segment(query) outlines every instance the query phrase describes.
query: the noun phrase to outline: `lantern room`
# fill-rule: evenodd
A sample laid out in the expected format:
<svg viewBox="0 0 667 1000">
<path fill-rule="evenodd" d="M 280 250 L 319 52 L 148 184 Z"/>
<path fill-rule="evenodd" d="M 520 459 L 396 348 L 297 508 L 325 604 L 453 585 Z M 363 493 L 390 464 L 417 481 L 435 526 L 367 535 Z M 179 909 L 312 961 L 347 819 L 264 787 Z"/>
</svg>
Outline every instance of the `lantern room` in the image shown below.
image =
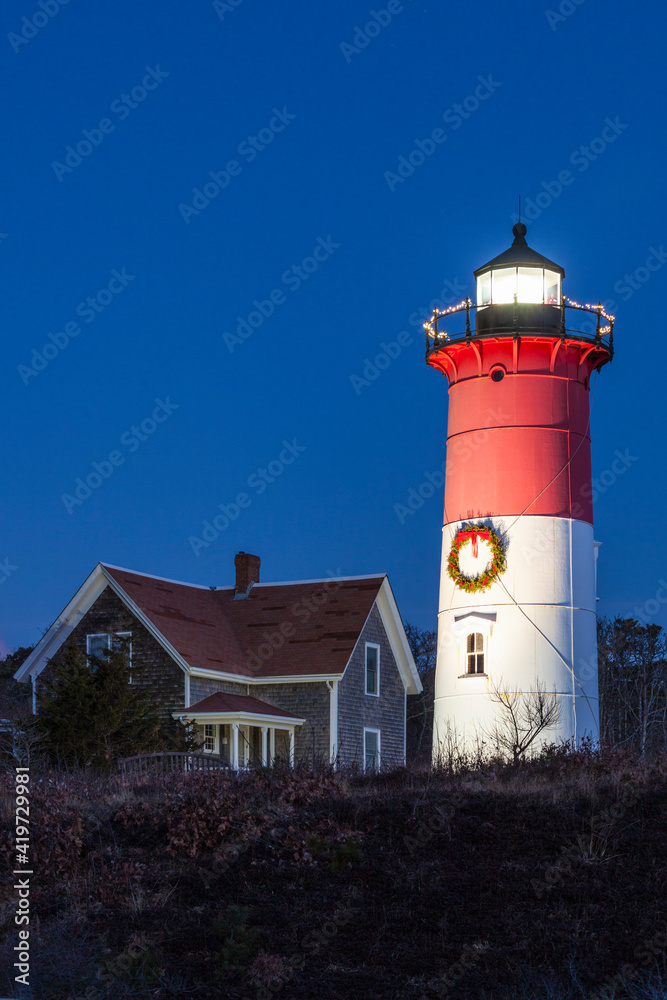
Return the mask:
<svg viewBox="0 0 667 1000">
<path fill-rule="evenodd" d="M 477 299 L 478 307 L 507 304 L 533 304 L 560 305 L 564 269 L 527 246 L 525 238 L 526 226 L 519 222 L 513 227 L 514 241 L 510 248 L 474 272 L 477 283 Z"/>
<path fill-rule="evenodd" d="M 508 308 L 520 308 L 522 325 L 552 328 L 559 325 L 559 313 L 562 297 L 563 268 L 529 247 L 525 241 L 526 226 L 520 222 L 513 227 L 514 241 L 510 248 L 474 272 L 477 285 L 477 308 L 476 325 L 480 332 L 488 329 L 490 324 L 506 326 L 510 318 Z M 519 317 L 512 312 L 511 320 L 512 326 Z"/>
<path fill-rule="evenodd" d="M 452 386 L 459 378 L 459 369 L 470 362 L 480 375 L 484 372 L 498 382 L 503 376 L 489 367 L 500 365 L 516 374 L 520 369 L 520 354 L 525 360 L 526 349 L 547 351 L 550 371 L 554 373 L 557 363 L 576 358 L 582 380 L 588 386 L 588 374 L 581 366 L 586 359 L 591 367 L 599 369 L 613 357 L 613 317 L 600 305 L 580 305 L 563 293 L 564 268 L 526 245 L 526 225 L 517 222 L 512 229 L 514 240 L 510 247 L 475 271 L 477 302 L 466 299 L 457 305 L 444 309 L 435 309 L 431 320 L 426 323 L 426 362 L 444 373 Z M 456 325 L 465 313 L 465 326 L 456 330 Z M 504 357 L 508 344 L 511 350 L 510 362 Z"/>
</svg>

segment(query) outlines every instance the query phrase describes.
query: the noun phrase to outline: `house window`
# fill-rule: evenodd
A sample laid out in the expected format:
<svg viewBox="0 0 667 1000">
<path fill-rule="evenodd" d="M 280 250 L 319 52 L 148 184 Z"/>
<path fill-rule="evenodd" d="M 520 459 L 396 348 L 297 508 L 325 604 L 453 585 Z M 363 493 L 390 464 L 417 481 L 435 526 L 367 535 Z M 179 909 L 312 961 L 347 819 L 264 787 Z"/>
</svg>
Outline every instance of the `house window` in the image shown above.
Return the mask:
<svg viewBox="0 0 667 1000">
<path fill-rule="evenodd" d="M 484 638 L 482 633 L 471 633 L 467 636 L 466 655 L 466 674 L 480 674 L 484 673 L 484 663 L 485 659 L 484 648 Z"/>
<path fill-rule="evenodd" d="M 364 766 L 365 770 L 378 771 L 380 766 L 380 731 L 372 729 L 364 729 Z"/>
<path fill-rule="evenodd" d="M 95 667 L 90 658 L 95 657 L 99 659 L 103 659 L 106 653 L 110 648 L 110 636 L 106 633 L 101 634 L 91 634 L 86 636 L 86 647 L 88 658 L 88 665 Z"/>
<path fill-rule="evenodd" d="M 126 648 L 128 656 L 130 669 L 132 665 L 132 644 L 131 640 L 132 636 L 132 632 L 119 632 L 114 634 L 113 644 L 115 648 L 119 648 L 122 644 L 117 640 L 126 640 Z M 128 683 L 132 684 L 132 676 L 130 673 Z"/>
<path fill-rule="evenodd" d="M 205 724 L 204 729 L 204 744 L 203 748 L 205 752 L 211 753 L 215 753 L 217 749 L 217 726 L 214 724 Z"/>
<path fill-rule="evenodd" d="M 369 695 L 379 696 L 379 677 L 380 649 L 379 645 L 366 643 L 365 655 L 366 659 L 365 674 L 366 678 L 365 691 Z"/>
</svg>

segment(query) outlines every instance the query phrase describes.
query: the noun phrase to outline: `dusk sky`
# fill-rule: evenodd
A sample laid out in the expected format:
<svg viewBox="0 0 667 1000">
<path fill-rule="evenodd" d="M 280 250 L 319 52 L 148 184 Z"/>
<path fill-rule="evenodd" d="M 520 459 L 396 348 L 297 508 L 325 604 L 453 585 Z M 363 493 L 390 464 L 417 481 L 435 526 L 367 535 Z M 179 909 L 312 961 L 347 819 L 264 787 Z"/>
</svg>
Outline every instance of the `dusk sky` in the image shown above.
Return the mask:
<svg viewBox="0 0 667 1000">
<path fill-rule="evenodd" d="M 472 271 L 508 247 L 521 194 L 530 245 L 565 268 L 564 293 L 579 301 L 605 303 L 616 315 L 615 358 L 594 381 L 591 424 L 600 611 L 667 624 L 666 552 L 659 505 L 667 492 L 665 453 L 667 226 L 665 199 L 665 9 L 655 4 L 595 0 L 462 4 L 410 0 L 267 3 L 254 0 L 83 4 L 80 0 L 5 0 L 2 11 L 2 80 L 5 147 L 0 246 L 3 269 L 3 438 L 0 651 L 36 643 L 99 560 L 192 584 L 230 585 L 239 549 L 260 555 L 262 582 L 388 572 L 404 621 L 435 629 L 441 549 L 443 488 L 408 514 L 407 500 L 444 467 L 448 385 L 424 361 L 423 315 L 436 300 L 448 305 L 474 294 Z"/>
</svg>

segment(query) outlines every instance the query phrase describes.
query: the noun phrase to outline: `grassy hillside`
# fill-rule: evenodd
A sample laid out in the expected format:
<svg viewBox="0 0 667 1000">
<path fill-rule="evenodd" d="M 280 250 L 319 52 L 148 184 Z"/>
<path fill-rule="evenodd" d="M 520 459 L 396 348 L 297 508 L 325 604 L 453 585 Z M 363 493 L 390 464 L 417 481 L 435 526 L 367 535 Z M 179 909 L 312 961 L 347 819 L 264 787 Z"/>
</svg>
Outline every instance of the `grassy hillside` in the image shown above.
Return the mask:
<svg viewBox="0 0 667 1000">
<path fill-rule="evenodd" d="M 627 755 L 556 754 L 516 766 L 491 765 L 455 775 L 401 770 L 375 776 L 272 772 L 170 776 L 126 784 L 85 774 L 35 776 L 32 785 L 33 889 L 34 998 L 226 997 L 233 998 L 349 998 L 532 997 L 664 996 L 667 903 L 665 826 L 667 755 L 644 762 Z M 3 882 L 1 996 L 27 995 L 11 982 L 14 901 L 10 876 Z M 13 868 L 11 774 L 2 777 L 2 855 Z"/>
</svg>

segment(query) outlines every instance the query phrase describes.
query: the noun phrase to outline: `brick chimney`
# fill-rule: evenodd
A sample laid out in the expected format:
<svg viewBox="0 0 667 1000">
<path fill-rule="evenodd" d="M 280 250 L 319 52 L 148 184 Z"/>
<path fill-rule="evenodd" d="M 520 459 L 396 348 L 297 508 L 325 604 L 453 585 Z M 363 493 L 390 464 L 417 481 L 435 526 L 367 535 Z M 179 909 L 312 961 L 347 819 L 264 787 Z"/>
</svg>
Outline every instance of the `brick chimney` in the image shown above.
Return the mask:
<svg viewBox="0 0 667 1000">
<path fill-rule="evenodd" d="M 252 584 L 259 583 L 260 573 L 260 557 L 243 552 L 239 552 L 235 557 L 236 578 L 234 599 L 240 599 L 249 596 L 250 589 Z"/>
</svg>

